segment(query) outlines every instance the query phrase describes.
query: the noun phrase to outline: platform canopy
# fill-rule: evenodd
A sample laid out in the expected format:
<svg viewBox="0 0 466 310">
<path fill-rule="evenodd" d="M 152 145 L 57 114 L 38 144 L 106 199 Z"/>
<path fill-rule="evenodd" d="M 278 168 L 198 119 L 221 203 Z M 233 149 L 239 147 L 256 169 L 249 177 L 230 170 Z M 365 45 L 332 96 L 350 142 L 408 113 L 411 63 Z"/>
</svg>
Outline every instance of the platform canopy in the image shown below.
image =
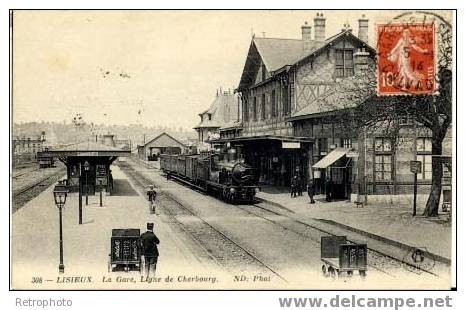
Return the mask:
<svg viewBox="0 0 466 310">
<path fill-rule="evenodd" d="M 124 150 L 119 148 L 98 143 L 85 141 L 86 142 L 82 142 L 68 145 L 62 147 L 58 147 L 50 150 L 44 151 L 42 154 L 57 157 L 123 157 L 130 156 L 131 152 L 130 150 Z"/>
<path fill-rule="evenodd" d="M 328 154 L 315 164 L 311 167 L 316 168 L 324 169 L 331 165 L 344 156 L 350 151 L 350 149 L 344 148 L 336 148 Z"/>
</svg>

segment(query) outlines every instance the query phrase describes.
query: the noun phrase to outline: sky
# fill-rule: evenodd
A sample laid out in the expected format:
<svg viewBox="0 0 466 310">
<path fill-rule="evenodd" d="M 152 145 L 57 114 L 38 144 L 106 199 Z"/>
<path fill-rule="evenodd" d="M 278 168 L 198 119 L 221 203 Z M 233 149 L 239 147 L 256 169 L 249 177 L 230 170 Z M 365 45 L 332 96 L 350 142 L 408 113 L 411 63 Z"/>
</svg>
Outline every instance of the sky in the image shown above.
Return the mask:
<svg viewBox="0 0 466 310">
<path fill-rule="evenodd" d="M 142 124 L 146 126 L 164 126 L 192 128 L 199 122 L 198 114 L 210 106 L 219 87 L 225 90 L 237 88 L 251 40 L 251 35 L 279 38 L 301 38 L 301 26 L 306 21 L 313 26 L 313 19 L 317 12 L 322 12 L 326 18 L 326 37 L 339 33 L 345 22 L 351 25 L 353 33 L 357 34 L 358 20 L 363 13 L 370 20 L 369 41 L 373 46 L 375 23 L 386 23 L 401 12 L 394 11 L 301 11 L 30 11 L 15 11 L 13 22 L 13 122 L 48 121 L 69 122 L 79 112 L 86 122 L 109 124 Z"/>
</svg>

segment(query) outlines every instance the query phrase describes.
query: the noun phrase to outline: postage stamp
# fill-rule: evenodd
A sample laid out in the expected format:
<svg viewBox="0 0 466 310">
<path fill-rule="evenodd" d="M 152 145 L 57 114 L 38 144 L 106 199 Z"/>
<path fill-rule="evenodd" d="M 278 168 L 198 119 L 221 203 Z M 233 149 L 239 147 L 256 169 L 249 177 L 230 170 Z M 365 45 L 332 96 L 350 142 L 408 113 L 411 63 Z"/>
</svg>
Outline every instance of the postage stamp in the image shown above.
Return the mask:
<svg viewBox="0 0 466 310">
<path fill-rule="evenodd" d="M 378 61 L 377 75 L 378 75 L 377 91 L 379 95 L 401 95 L 432 94 L 436 91 L 435 72 L 435 28 L 433 23 L 398 23 L 394 24 L 385 24 L 377 25 L 378 45 L 377 43 Z"/>
</svg>

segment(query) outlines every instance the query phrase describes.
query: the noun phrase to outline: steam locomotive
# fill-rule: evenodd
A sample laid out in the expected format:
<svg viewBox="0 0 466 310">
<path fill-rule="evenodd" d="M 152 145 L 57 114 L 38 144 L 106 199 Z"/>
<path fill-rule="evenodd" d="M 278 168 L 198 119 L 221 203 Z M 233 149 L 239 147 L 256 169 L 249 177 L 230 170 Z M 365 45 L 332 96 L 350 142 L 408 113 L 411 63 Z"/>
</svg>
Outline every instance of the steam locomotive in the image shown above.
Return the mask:
<svg viewBox="0 0 466 310">
<path fill-rule="evenodd" d="M 191 155 L 160 155 L 160 168 L 167 174 L 167 178 L 174 178 L 207 193 L 211 194 L 229 203 L 236 203 L 240 202 L 247 203 L 254 202 L 256 192 L 259 187 L 252 167 L 240 160 L 232 157 L 231 154 L 209 153 Z"/>
</svg>

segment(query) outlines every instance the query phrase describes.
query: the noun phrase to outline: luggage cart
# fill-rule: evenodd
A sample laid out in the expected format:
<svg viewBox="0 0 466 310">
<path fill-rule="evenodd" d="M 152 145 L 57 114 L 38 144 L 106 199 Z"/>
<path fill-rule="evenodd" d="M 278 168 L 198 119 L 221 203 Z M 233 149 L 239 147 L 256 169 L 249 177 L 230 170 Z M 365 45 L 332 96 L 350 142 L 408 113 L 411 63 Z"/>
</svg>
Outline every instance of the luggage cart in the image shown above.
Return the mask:
<svg viewBox="0 0 466 310">
<path fill-rule="evenodd" d="M 356 244 L 348 243 L 346 236 L 329 236 L 325 237 L 321 237 L 321 261 L 323 262 L 322 269 L 323 275 L 327 277 L 330 276 L 334 278 L 338 277 L 345 273 L 348 276 L 352 276 L 354 271 L 358 271 L 360 276 L 365 277 L 367 269 L 367 244 Z"/>
<path fill-rule="evenodd" d="M 111 251 L 109 255 L 108 272 L 117 271 L 123 271 L 136 270 L 141 271 L 141 251 L 139 246 L 140 230 L 138 229 L 112 229 L 111 244 Z"/>
</svg>

